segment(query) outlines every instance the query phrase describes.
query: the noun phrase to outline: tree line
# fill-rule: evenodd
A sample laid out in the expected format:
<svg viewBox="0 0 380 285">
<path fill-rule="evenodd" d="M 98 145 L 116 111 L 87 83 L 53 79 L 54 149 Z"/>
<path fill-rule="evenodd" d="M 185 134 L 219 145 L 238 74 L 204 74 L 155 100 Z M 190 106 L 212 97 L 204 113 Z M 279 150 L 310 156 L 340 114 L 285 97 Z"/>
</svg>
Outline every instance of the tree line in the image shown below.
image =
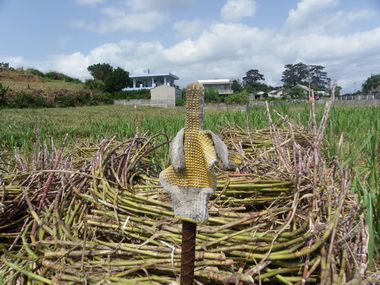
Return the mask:
<svg viewBox="0 0 380 285">
<path fill-rule="evenodd" d="M 284 94 L 289 97 L 296 98 L 305 96 L 305 92 L 300 87 L 300 85 L 312 88 L 316 91 L 323 91 L 328 92 L 331 85 L 331 78 L 328 77 L 324 66 L 320 65 L 310 65 L 301 62 L 294 64 L 285 64 L 281 80 L 283 83 Z M 265 79 L 264 75 L 257 69 L 249 69 L 241 80 L 235 79 L 232 83 L 232 88 L 234 92 L 241 92 L 243 89 L 250 93 L 262 92 L 267 93 L 277 88 L 264 83 Z M 337 90 L 341 90 L 339 86 Z"/>
</svg>

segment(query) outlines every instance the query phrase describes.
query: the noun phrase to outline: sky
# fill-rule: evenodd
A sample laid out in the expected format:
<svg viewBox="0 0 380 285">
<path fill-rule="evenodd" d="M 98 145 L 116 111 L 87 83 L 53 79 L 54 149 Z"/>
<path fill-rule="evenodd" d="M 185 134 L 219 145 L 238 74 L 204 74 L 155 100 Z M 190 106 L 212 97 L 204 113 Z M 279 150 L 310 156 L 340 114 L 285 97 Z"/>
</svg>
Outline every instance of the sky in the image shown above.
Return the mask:
<svg viewBox="0 0 380 285">
<path fill-rule="evenodd" d="M 301 62 L 325 66 L 329 77 L 349 93 L 357 90 L 368 76 L 380 73 L 380 0 L 206 0 L 7 0 L 0 0 L 0 62 L 8 62 L 14 67 L 37 68 L 43 71 L 58 71 L 83 80 L 91 77 L 86 68 L 92 64 L 106 62 L 115 67 L 119 66 L 133 74 L 149 69 L 152 73 L 171 72 L 181 78 L 177 83 L 182 87 L 193 81 L 201 79 L 240 78 L 250 69 L 258 69 L 265 77 L 265 83 L 275 86 L 281 85 L 281 77 L 285 64 Z"/>
</svg>

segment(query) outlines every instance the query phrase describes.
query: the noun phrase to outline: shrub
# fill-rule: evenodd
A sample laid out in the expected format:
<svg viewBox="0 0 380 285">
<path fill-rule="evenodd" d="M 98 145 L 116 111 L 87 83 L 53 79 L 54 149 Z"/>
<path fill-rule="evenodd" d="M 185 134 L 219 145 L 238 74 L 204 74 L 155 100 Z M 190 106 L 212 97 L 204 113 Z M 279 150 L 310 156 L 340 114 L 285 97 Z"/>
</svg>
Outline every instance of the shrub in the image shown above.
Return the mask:
<svg viewBox="0 0 380 285">
<path fill-rule="evenodd" d="M 0 106 L 6 105 L 5 104 L 5 95 L 8 89 L 9 88 L 5 88 L 0 82 Z"/>
<path fill-rule="evenodd" d="M 45 77 L 54 80 L 60 80 L 68 82 L 72 82 L 81 83 L 81 81 L 79 79 L 70 77 L 70 76 L 64 74 L 59 72 L 52 71 L 45 73 Z"/>
<path fill-rule="evenodd" d="M 34 75 L 41 77 L 44 77 L 45 75 L 45 74 L 37 69 L 32 68 L 28 68 L 26 71 L 26 72 L 31 74 Z"/>
<path fill-rule="evenodd" d="M 230 95 L 229 95 L 225 98 L 225 102 L 228 104 L 248 104 L 249 96 L 249 94 L 247 90 L 242 90 L 244 91 L 234 93 Z"/>
<path fill-rule="evenodd" d="M 102 81 L 94 79 L 87 79 L 84 84 L 85 84 L 85 86 L 91 90 L 99 90 L 103 91 L 105 89 L 104 84 Z"/>
<path fill-rule="evenodd" d="M 150 90 L 134 90 L 132 91 L 122 91 L 113 93 L 112 98 L 115 99 L 150 99 Z"/>
<path fill-rule="evenodd" d="M 216 89 L 212 88 L 206 88 L 205 91 L 205 96 L 204 94 L 205 101 L 206 103 L 213 102 L 221 102 L 222 100 L 220 96 L 219 97 L 219 93 Z"/>
<path fill-rule="evenodd" d="M 94 105 L 105 104 L 113 104 L 112 94 L 105 92 L 99 92 L 94 95 L 93 100 Z"/>
<path fill-rule="evenodd" d="M 32 94 L 20 93 L 13 96 L 11 97 L 6 100 L 6 104 L 8 107 L 15 108 L 35 108 L 48 107 L 49 105 L 45 98 L 41 96 L 37 96 Z"/>
<path fill-rule="evenodd" d="M 58 72 L 52 71 L 48 72 L 45 75 L 45 77 L 53 80 L 63 80 L 64 78 L 64 74 Z"/>
<path fill-rule="evenodd" d="M 185 100 L 181 98 L 177 98 L 179 99 L 176 99 L 175 105 L 178 106 L 184 106 L 185 104 Z"/>
</svg>

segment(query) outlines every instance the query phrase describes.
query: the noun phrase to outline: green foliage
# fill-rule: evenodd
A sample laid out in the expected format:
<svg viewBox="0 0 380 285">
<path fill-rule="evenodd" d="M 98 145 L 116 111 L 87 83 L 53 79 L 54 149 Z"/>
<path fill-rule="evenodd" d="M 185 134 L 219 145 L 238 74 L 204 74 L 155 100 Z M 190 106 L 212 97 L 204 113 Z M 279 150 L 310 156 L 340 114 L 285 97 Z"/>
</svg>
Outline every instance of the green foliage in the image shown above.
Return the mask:
<svg viewBox="0 0 380 285">
<path fill-rule="evenodd" d="M 54 80 L 64 80 L 65 75 L 61 73 L 53 71 L 49 71 L 51 72 L 47 72 L 45 75 L 46 78 Z"/>
<path fill-rule="evenodd" d="M 14 96 L 13 96 L 5 101 L 5 105 L 8 107 L 13 108 L 34 108 L 49 107 L 49 105 L 47 101 L 44 97 L 31 94 L 20 93 Z"/>
<path fill-rule="evenodd" d="M 115 99 L 150 99 L 150 90 L 144 89 L 142 90 L 124 91 L 116 92 L 112 94 L 112 98 Z"/>
<path fill-rule="evenodd" d="M 380 92 L 380 74 L 376 74 L 378 75 L 372 75 L 366 79 L 367 80 L 363 83 L 362 88 L 363 93 L 369 93 Z"/>
<path fill-rule="evenodd" d="M 178 98 L 177 100 L 176 98 L 175 105 L 178 106 L 185 106 L 185 100 L 182 98 Z"/>
<path fill-rule="evenodd" d="M 289 86 L 284 88 L 284 93 L 286 98 L 297 99 L 307 99 L 308 97 L 308 93 L 300 87 L 298 86 L 291 87 Z"/>
<path fill-rule="evenodd" d="M 8 89 L 9 88 L 5 88 L 0 82 L 0 106 L 3 106 L 5 103 L 5 95 Z"/>
<path fill-rule="evenodd" d="M 245 78 L 244 76 L 243 79 L 244 86 L 251 85 L 252 85 L 259 82 L 257 81 L 263 81 L 265 80 L 264 75 L 260 73 L 257 69 L 252 69 L 248 71 L 247 70 Z"/>
<path fill-rule="evenodd" d="M 27 70 L 26 68 L 26 72 L 31 74 L 34 75 L 41 77 L 45 77 L 45 74 L 39 70 L 37 69 L 32 68 L 28 68 Z"/>
<path fill-rule="evenodd" d="M 85 86 L 91 90 L 98 90 L 103 91 L 105 88 L 104 83 L 102 81 L 93 79 L 87 79 L 85 82 Z"/>
<path fill-rule="evenodd" d="M 216 89 L 212 88 L 205 88 L 204 98 L 206 103 L 210 103 L 212 102 L 217 103 L 222 101 L 221 97 L 220 97 L 219 93 Z"/>
<path fill-rule="evenodd" d="M 234 92 L 240 92 L 242 89 L 243 88 L 241 84 L 238 80 L 234 79 L 232 82 L 231 88 L 233 91 Z"/>
<path fill-rule="evenodd" d="M 129 73 L 123 69 L 119 67 L 115 69 L 111 72 L 111 73 L 107 75 L 104 81 L 105 90 L 112 93 L 121 91 L 123 88 L 127 87 L 130 82 L 129 77 Z"/>
<path fill-rule="evenodd" d="M 294 64 L 289 64 L 285 65 L 285 70 L 283 71 L 282 78 L 285 87 L 293 87 L 299 84 L 306 85 L 306 86 L 310 85 L 314 90 L 328 90 L 329 85 L 331 81 L 331 79 L 327 77 L 327 73 L 324 70 L 325 67 L 320 65 L 307 65 L 301 62 Z"/>
<path fill-rule="evenodd" d="M 73 82 L 80 83 L 81 81 L 79 79 L 73 78 L 69 76 L 59 72 L 53 71 L 49 71 L 51 72 L 47 72 L 45 75 L 46 78 L 54 80 L 59 80 L 67 82 Z"/>
<path fill-rule="evenodd" d="M 97 63 L 99 64 L 95 64 L 88 66 L 87 70 L 88 70 L 93 77 L 93 78 L 97 80 L 104 81 L 107 77 L 109 75 L 113 72 L 113 67 L 107 63 Z"/>
<path fill-rule="evenodd" d="M 243 90 L 243 91 L 235 93 L 232 94 L 227 96 L 225 99 L 225 103 L 230 104 L 248 104 L 249 98 L 249 94 L 247 90 Z"/>
<path fill-rule="evenodd" d="M 256 82 L 245 86 L 245 90 L 249 93 L 256 93 L 262 91 L 265 93 L 266 93 L 272 90 L 273 89 L 272 87 L 267 85 L 263 83 Z"/>
<path fill-rule="evenodd" d="M 89 105 L 112 104 L 113 100 L 111 94 L 103 92 L 95 92 L 93 95 L 89 92 L 84 91 L 80 91 L 75 94 L 69 94 L 65 93 L 59 94 L 53 98 L 47 98 L 36 94 L 20 93 L 3 99 L 2 102 L 0 99 L 0 106 L 10 108 L 35 108 L 58 107 L 73 107 Z"/>
</svg>

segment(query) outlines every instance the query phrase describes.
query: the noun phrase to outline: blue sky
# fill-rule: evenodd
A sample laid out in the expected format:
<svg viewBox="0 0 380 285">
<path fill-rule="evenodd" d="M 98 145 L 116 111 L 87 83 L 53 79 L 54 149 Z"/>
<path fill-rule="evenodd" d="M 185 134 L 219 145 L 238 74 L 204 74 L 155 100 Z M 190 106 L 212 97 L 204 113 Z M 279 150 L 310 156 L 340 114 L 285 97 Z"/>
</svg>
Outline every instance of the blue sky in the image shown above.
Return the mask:
<svg viewBox="0 0 380 285">
<path fill-rule="evenodd" d="M 228 78 L 240 78 L 248 69 L 257 68 L 263 73 L 268 84 L 279 85 L 284 64 L 302 62 L 309 64 L 321 64 L 326 66 L 329 76 L 349 92 L 359 87 L 369 75 L 380 73 L 380 0 L 207 0 L 69 0 L 0 0 L 0 61 L 10 62 L 12 66 L 36 67 L 44 71 L 57 70 L 82 79 L 89 78 L 86 66 L 100 62 L 106 62 L 135 73 L 148 69 L 154 72 L 172 72 L 180 77 L 179 85 L 184 86 L 191 81 L 199 79 Z"/>
</svg>

